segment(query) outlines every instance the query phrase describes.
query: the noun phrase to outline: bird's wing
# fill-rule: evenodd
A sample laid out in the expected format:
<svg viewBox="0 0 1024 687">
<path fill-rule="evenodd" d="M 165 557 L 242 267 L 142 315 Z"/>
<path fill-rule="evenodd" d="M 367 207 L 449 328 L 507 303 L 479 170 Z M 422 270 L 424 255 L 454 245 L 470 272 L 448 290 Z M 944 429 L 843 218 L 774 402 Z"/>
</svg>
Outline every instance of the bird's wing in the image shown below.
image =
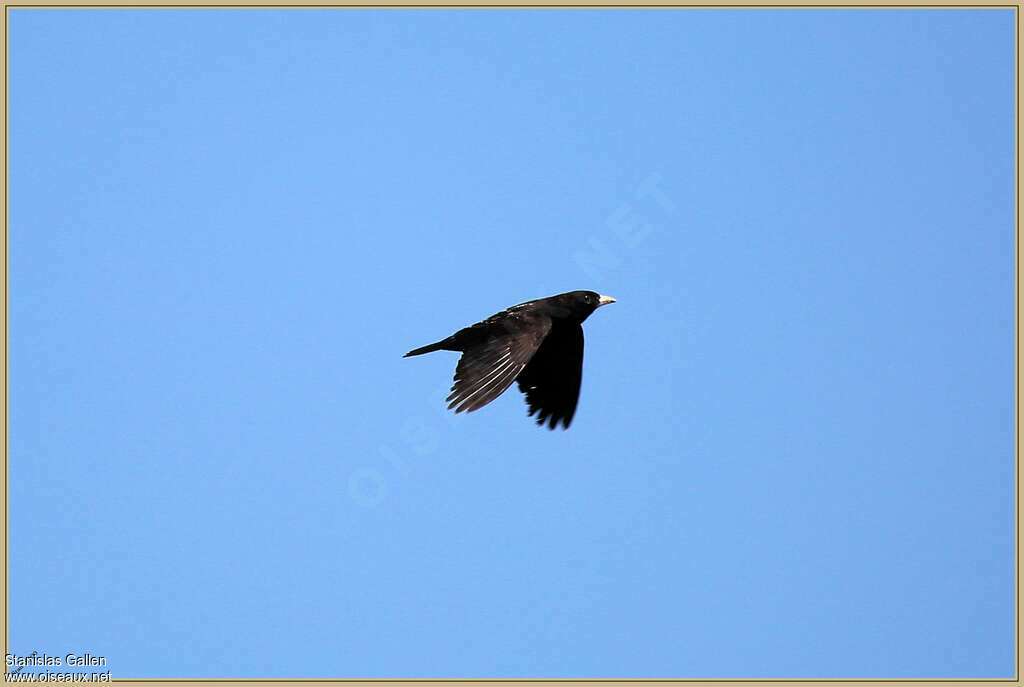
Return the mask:
<svg viewBox="0 0 1024 687">
<path fill-rule="evenodd" d="M 545 339 L 537 352 L 517 379 L 519 388 L 526 396 L 530 416 L 537 415 L 537 423 L 542 426 L 546 423 L 551 430 L 561 422 L 565 429 L 569 427 L 576 409 L 581 385 L 584 344 L 582 327 L 577 324 L 555 327 Z"/>
<path fill-rule="evenodd" d="M 476 410 L 491 402 L 507 389 L 526 366 L 538 349 L 551 327 L 551 318 L 527 313 L 510 313 L 506 311 L 473 327 L 487 334 L 482 340 L 465 349 L 458 363 L 451 392 L 447 399 L 449 409 L 455 409 L 456 413 Z"/>
</svg>

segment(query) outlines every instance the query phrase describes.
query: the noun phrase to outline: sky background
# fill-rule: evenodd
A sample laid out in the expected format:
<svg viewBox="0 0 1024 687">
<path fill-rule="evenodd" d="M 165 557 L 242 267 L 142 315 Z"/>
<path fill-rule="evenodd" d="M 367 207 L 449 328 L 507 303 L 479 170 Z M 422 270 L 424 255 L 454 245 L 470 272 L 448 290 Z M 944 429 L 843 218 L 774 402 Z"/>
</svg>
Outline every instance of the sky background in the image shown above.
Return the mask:
<svg viewBox="0 0 1024 687">
<path fill-rule="evenodd" d="M 102 654 L 115 677 L 530 677 L 1005 677 L 1013 674 L 1014 17 L 1012 11 L 14 11 L 9 11 L 10 647 L 15 654 Z M 516 390 L 470 416 L 443 411 L 457 355 L 400 356 L 517 302 L 575 289 L 592 289 L 619 299 L 587 320 L 583 391 L 569 432 L 536 428 Z"/>
</svg>

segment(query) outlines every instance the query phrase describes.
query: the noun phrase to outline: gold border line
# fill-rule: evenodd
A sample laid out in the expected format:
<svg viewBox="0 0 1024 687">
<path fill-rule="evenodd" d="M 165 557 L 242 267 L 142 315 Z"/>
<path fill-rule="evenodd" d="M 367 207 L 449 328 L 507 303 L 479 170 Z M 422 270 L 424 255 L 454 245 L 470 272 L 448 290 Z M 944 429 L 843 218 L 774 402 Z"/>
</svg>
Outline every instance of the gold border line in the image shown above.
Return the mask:
<svg viewBox="0 0 1024 687">
<path fill-rule="evenodd" d="M 340 4 L 336 2 L 305 2 L 293 5 L 274 2 L 151 3 L 125 2 L 90 3 L 86 0 L 58 4 L 25 0 L 0 0 L 4 3 L 3 24 L 4 47 L 0 55 L 3 77 L 4 119 L 2 148 L 3 166 L 3 237 L 2 258 L 3 320 L 0 335 L 3 339 L 3 441 L 3 558 L 2 632 L 5 655 L 9 652 L 9 612 L 10 592 L 8 580 L 9 546 L 9 336 L 9 98 L 9 11 L 23 9 L 438 9 L 790 9 L 1013 9 L 1015 18 L 1014 139 L 1015 152 L 1014 307 L 1014 403 L 1015 492 L 1014 496 L 1015 580 L 1014 608 L 1015 624 L 1014 677 L 1004 678 L 565 678 L 157 678 L 113 678 L 112 682 L 121 685 L 169 685 L 220 684 L 298 685 L 332 683 L 348 685 L 365 684 L 373 687 L 438 684 L 472 684 L 480 687 L 536 684 L 620 686 L 654 684 L 720 685 L 797 684 L 807 687 L 834 685 L 944 685 L 953 683 L 963 685 L 1020 684 L 1021 597 L 1020 590 L 1020 491 L 1024 483 L 1020 469 L 1020 428 L 1022 417 L 1020 398 L 1021 353 L 1020 324 L 1021 289 L 1020 265 L 1024 255 L 1020 240 L 1020 199 L 1021 69 L 1022 1 L 969 4 L 957 0 L 905 1 L 898 3 L 803 2 L 773 3 L 769 0 L 740 3 L 708 3 L 648 2 L 627 5 L 619 1 L 584 0 L 554 3 L 505 3 L 483 4 L 478 0 L 444 3 L 416 2 L 357 4 Z"/>
<path fill-rule="evenodd" d="M 690 4 L 650 2 L 635 4 L 624 4 L 620 1 L 602 3 L 585 0 L 558 4 L 531 3 L 471 4 L 469 0 L 464 3 L 431 4 L 427 2 L 366 4 L 340 4 L 326 0 L 322 2 L 306 2 L 284 5 L 274 0 L 241 4 L 221 3 L 156 3 L 141 5 L 131 0 L 108 3 L 71 2 L 59 3 L 33 2 L 29 0 L 4 1 L 5 8 L 12 9 L 279 9 L 370 9 L 374 10 L 393 9 L 454 9 L 477 10 L 506 9 L 549 9 L 606 10 L 725 9 L 806 9 L 829 10 L 858 9 L 932 9 L 936 10 L 1019 9 L 1021 2 L 964 4 L 961 0 L 938 0 L 892 4 L 876 3 L 823 5 L 810 3 L 770 4 L 770 0 L 750 3 Z"/>
<path fill-rule="evenodd" d="M 3 114 L 4 126 L 2 146 L 3 166 L 3 247 L 2 251 L 3 265 L 3 323 L 2 327 L 3 351 L 3 436 L 2 440 L 3 456 L 3 516 L 4 520 L 3 533 L 3 565 L 1 570 L 3 581 L 3 632 L 3 642 L 5 658 L 9 651 L 9 606 L 8 568 L 9 523 L 8 458 L 9 399 L 8 376 L 9 365 L 8 354 L 8 296 L 9 292 L 8 245 L 9 228 L 8 213 L 9 185 L 8 147 L 9 101 L 7 93 L 8 77 L 8 14 L 5 6 L 3 21 L 4 48 L 1 52 L 3 80 L 3 97 L 4 105 Z"/>
</svg>

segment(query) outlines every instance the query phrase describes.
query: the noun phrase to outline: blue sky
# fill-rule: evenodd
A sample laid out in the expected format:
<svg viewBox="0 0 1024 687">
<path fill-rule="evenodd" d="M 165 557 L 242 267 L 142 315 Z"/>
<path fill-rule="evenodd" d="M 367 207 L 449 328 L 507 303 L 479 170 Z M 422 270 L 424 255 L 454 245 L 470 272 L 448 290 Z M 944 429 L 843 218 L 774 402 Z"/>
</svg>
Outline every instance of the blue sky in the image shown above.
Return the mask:
<svg viewBox="0 0 1024 687">
<path fill-rule="evenodd" d="M 105 655 L 114 677 L 284 676 L 995 677 L 1013 674 L 1013 278 L 1014 222 L 1013 17 L 1012 11 L 13 11 L 9 12 L 10 650 Z M 403 360 L 400 355 L 517 302 L 574 289 L 593 289 L 620 299 L 588 320 L 583 395 L 569 432 L 536 429 L 516 391 L 469 416 L 444 413 L 455 353 Z"/>
</svg>

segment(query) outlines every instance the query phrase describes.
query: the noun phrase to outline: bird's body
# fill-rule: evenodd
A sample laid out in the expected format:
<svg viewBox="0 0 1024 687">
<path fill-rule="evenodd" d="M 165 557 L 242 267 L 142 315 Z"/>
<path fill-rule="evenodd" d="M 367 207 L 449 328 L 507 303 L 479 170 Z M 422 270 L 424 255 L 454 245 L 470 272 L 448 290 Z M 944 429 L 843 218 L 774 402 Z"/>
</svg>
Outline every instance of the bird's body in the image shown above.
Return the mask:
<svg viewBox="0 0 1024 687">
<path fill-rule="evenodd" d="M 406 357 L 442 350 L 462 352 L 457 366 L 448 407 L 456 412 L 477 410 L 497 398 L 515 381 L 526 396 L 530 416 L 537 414 L 537 423 L 553 429 L 560 423 L 568 429 L 576 409 L 582 376 L 583 348 L 582 322 L 597 308 L 615 300 L 589 291 L 574 291 L 513 306 L 435 343 L 410 351 Z"/>
</svg>

